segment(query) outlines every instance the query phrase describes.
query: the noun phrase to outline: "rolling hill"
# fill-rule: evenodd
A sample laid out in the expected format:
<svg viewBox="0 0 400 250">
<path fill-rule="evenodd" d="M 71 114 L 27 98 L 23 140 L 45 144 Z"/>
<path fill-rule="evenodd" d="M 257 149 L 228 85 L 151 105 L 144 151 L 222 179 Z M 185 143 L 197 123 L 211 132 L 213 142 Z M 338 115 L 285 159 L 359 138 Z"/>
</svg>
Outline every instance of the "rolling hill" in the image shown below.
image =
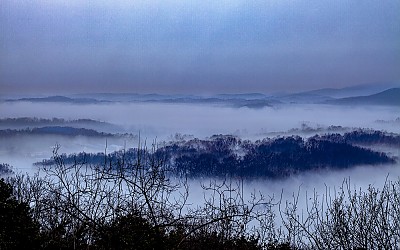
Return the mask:
<svg viewBox="0 0 400 250">
<path fill-rule="evenodd" d="M 329 100 L 325 102 L 323 102 L 327 104 L 348 105 L 379 105 L 396 106 L 400 106 L 400 88 L 392 88 L 376 94 L 366 96 L 362 96 L 343 98 L 333 100 Z"/>
</svg>

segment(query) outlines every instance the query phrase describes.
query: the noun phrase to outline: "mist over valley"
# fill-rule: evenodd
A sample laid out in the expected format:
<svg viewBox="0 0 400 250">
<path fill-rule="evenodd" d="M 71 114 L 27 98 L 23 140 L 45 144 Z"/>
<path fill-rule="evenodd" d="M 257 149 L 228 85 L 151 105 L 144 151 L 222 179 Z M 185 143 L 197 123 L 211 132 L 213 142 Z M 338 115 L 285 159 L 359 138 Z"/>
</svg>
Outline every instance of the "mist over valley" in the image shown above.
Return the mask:
<svg viewBox="0 0 400 250">
<path fill-rule="evenodd" d="M 34 172 L 39 168 L 32 164 L 51 159 L 54 146 L 60 146 L 59 152 L 66 155 L 77 154 L 83 152 L 93 154 L 126 150 L 137 147 L 139 143 L 154 144 L 161 149 L 167 145 L 182 145 L 194 141 L 215 143 L 216 138 L 233 138 L 239 142 L 259 147 L 263 141 L 269 145 L 280 140 L 285 140 L 281 150 L 283 159 L 290 159 L 285 154 L 294 150 L 293 163 L 281 162 L 275 159 L 266 161 L 256 160 L 259 164 L 276 168 L 279 173 L 279 164 L 289 166 L 290 171 L 282 169 L 282 173 L 275 176 L 292 178 L 310 170 L 306 165 L 315 165 L 319 169 L 337 171 L 337 165 L 321 161 L 316 165 L 305 158 L 314 159 L 313 152 L 308 156 L 301 152 L 301 148 L 310 144 L 310 140 L 325 141 L 336 144 L 330 146 L 335 150 L 321 154 L 333 154 L 334 159 L 342 157 L 339 143 L 384 154 L 387 160 L 352 162 L 352 159 L 345 160 L 345 169 L 360 166 L 381 164 L 398 165 L 400 127 L 396 124 L 400 116 L 397 104 L 340 105 L 324 104 L 325 101 L 341 100 L 345 93 L 362 94 L 371 87 L 360 87 L 356 93 L 356 88 L 324 90 L 277 96 L 261 94 L 223 94 L 212 96 L 140 94 L 81 94 L 64 98 L 60 96 L 48 97 L 3 98 L 0 123 L 1 151 L 1 161 L 12 165 L 16 171 Z M 346 138 L 358 131 L 371 138 L 358 141 Z M 301 139 L 296 146 L 293 150 L 288 141 Z M 191 157 L 206 157 L 202 152 L 192 152 Z M 244 157 L 245 152 L 234 152 L 236 158 Z M 367 93 L 371 96 L 381 95 L 382 90 L 374 88 L 379 94 Z M 230 158 L 226 155 L 216 160 L 220 165 L 223 158 Z M 300 96 L 308 97 L 308 102 L 301 101 Z M 207 177 L 214 176 L 221 178 L 218 174 L 208 173 Z M 350 147 L 342 151 L 349 153 Z M 365 154 L 359 159 L 367 159 Z M 187 165 L 196 165 L 193 161 Z M 230 162 L 236 166 L 239 162 Z M 275 152 L 271 148 L 266 151 Z M 264 175 L 253 174 L 259 177 Z M 386 93 L 392 89 L 382 92 Z M 209 153 L 214 150 L 210 148 Z"/>
<path fill-rule="evenodd" d="M 319 1 L 300 0 L 158 1 L 1 0 L 0 9 L 0 249 L 135 249 L 186 250 L 209 249 L 249 250 L 340 249 L 400 249 L 400 1 L 347 0 Z"/>
<path fill-rule="evenodd" d="M 227 190 L 240 190 L 244 200 L 249 201 L 255 196 L 267 197 L 274 205 L 271 210 L 276 216 L 283 212 L 281 205 L 296 204 L 296 213 L 303 213 L 309 209 L 311 198 L 323 201 L 326 197 L 339 195 L 342 190 L 367 190 L 372 186 L 379 189 L 400 177 L 400 113 L 397 105 L 385 104 L 352 105 L 348 102 L 337 105 L 327 103 L 337 99 L 301 93 L 272 98 L 267 95 L 257 94 L 220 95 L 213 97 L 186 96 L 98 94 L 78 97 L 88 101 L 70 101 L 74 98 L 34 97 L 1 101 L 0 134 L 0 173 L 3 177 L 24 174 L 33 176 L 55 171 L 61 166 L 84 168 L 90 167 L 112 173 L 122 171 L 132 171 L 131 167 L 144 155 L 151 161 L 160 162 L 168 173 L 167 178 L 173 183 L 187 182 L 189 192 L 186 201 L 188 205 L 183 211 L 189 214 L 191 210 L 208 202 L 213 193 L 206 189 L 218 186 Z M 285 218 L 275 217 L 276 228 L 285 227 Z M 174 193 L 174 199 L 179 199 L 179 193 Z"/>
</svg>

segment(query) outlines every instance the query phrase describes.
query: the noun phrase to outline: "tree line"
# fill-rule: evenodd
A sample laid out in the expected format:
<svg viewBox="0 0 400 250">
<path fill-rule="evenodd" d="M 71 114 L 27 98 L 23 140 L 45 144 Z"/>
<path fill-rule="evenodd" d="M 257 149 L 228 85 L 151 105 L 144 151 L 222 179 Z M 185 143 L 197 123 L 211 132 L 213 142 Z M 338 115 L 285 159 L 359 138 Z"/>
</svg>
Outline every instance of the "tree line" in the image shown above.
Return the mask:
<svg viewBox="0 0 400 250">
<path fill-rule="evenodd" d="M 366 190 L 354 190 L 349 180 L 345 180 L 338 191 L 315 192 L 306 198 L 306 208 L 300 209 L 299 194 L 294 194 L 290 201 L 277 197 L 267 197 L 255 192 L 246 198 L 243 192 L 243 182 L 228 178 L 203 184 L 204 198 L 199 206 L 192 206 L 188 200 L 190 189 L 186 178 L 171 178 L 165 157 L 158 154 L 155 147 L 148 149 L 139 145 L 134 160 L 126 158 L 126 154 L 120 154 L 116 165 L 111 164 L 105 158 L 102 164 L 90 164 L 78 162 L 66 164 L 56 148 L 54 152 L 54 166 L 43 166 L 39 174 L 32 176 L 18 174 L 0 182 L 0 249 L 7 249 L 208 249 L 397 249 L 400 245 L 400 180 L 386 182 L 382 188 L 371 186 Z M 223 153 L 225 140 L 213 145 L 218 153 Z M 291 146 L 296 150 L 298 138 L 291 138 Z M 282 150 L 279 143 L 274 146 L 276 151 Z"/>
<path fill-rule="evenodd" d="M 344 169 L 360 165 L 374 165 L 395 163 L 395 159 L 390 157 L 386 154 L 362 147 L 357 145 L 362 144 L 398 143 L 400 140 L 398 136 L 390 136 L 378 131 L 371 133 L 356 131 L 342 135 L 338 134 L 318 135 L 305 139 L 298 136 L 267 138 L 253 142 L 228 135 L 218 135 L 205 140 L 195 139 L 169 142 L 158 146 L 154 152 L 146 152 L 163 159 L 167 168 L 176 176 L 199 177 L 257 177 L 281 178 L 306 171 L 313 171 L 326 168 L 333 169 Z M 118 166 L 122 155 L 126 161 L 136 161 L 136 148 L 109 153 L 80 153 L 61 156 L 65 164 L 72 164 L 76 162 L 95 164 L 99 164 L 105 161 L 112 166 Z M 49 159 L 38 163 L 36 165 L 50 166 L 55 163 L 54 159 Z"/>
</svg>

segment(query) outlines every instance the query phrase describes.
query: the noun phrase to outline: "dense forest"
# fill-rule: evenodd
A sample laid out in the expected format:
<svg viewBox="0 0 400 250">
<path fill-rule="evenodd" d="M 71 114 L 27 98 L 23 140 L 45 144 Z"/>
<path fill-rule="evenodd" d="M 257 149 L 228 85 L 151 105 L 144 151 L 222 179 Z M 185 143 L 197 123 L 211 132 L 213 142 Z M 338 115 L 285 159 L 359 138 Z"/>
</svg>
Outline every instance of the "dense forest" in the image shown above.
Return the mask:
<svg viewBox="0 0 400 250">
<path fill-rule="evenodd" d="M 35 126 L 50 125 L 56 125 L 56 126 L 68 124 L 78 124 L 82 125 L 91 124 L 97 124 L 95 125 L 102 124 L 111 125 L 111 124 L 90 119 L 82 119 L 68 120 L 61 118 L 54 118 L 50 119 L 33 117 L 20 117 L 18 118 L 4 118 L 0 119 L 0 125 L 3 126 L 32 126 L 37 125 Z"/>
<path fill-rule="evenodd" d="M 12 166 L 11 166 L 8 164 L 4 163 L 0 163 L 0 176 L 4 175 L 8 175 L 13 173 Z"/>
<path fill-rule="evenodd" d="M 113 133 L 117 132 L 122 133 L 125 131 L 121 127 L 107 122 L 90 119 L 74 119 L 70 120 L 61 118 L 51 118 L 51 119 L 32 117 L 21 117 L 17 118 L 6 118 L 0 119 L 0 128 L 6 130 L 4 129 L 9 129 L 18 130 L 39 128 L 54 127 L 66 128 L 67 129 L 71 128 L 80 129 L 82 128 L 95 130 L 103 132 Z"/>
<path fill-rule="evenodd" d="M 164 162 L 166 167 L 175 175 L 193 177 L 206 176 L 223 177 L 227 176 L 258 177 L 280 178 L 301 172 L 326 168 L 333 169 L 344 169 L 359 165 L 374 165 L 394 163 L 396 159 L 390 157 L 384 153 L 377 152 L 358 145 L 380 145 L 384 144 L 399 145 L 400 139 L 399 135 L 392 135 L 377 131 L 366 131 L 358 130 L 343 134 L 335 134 L 317 135 L 307 139 L 297 136 L 267 138 L 253 142 L 228 135 L 217 135 L 205 140 L 196 139 L 167 142 L 150 150 L 153 157 Z M 109 166 L 117 166 L 121 164 L 121 160 L 127 163 L 135 161 L 138 155 L 145 153 L 135 149 L 128 149 L 107 154 L 101 153 L 94 154 L 82 153 L 67 155 L 62 155 L 64 164 L 105 164 Z M 55 165 L 54 159 L 49 159 L 35 164 L 49 166 Z M 148 149 L 140 149 L 143 151 Z"/>
<path fill-rule="evenodd" d="M 331 134 L 313 137 L 317 139 L 327 140 L 335 142 L 340 142 L 353 144 L 358 145 L 383 145 L 400 146 L 400 135 L 396 134 L 379 131 L 375 130 L 367 130 L 357 129 L 359 130 L 354 130 L 350 132 L 345 133 L 344 135 L 338 134 Z"/>
<path fill-rule="evenodd" d="M 106 137 L 115 136 L 112 134 L 97 131 L 92 129 L 80 128 L 69 127 L 63 126 L 47 126 L 45 127 L 36 128 L 14 129 L 8 129 L 0 130 L 0 137 L 7 137 L 23 135 L 50 135 L 73 136 L 79 136 L 100 137 Z"/>
</svg>

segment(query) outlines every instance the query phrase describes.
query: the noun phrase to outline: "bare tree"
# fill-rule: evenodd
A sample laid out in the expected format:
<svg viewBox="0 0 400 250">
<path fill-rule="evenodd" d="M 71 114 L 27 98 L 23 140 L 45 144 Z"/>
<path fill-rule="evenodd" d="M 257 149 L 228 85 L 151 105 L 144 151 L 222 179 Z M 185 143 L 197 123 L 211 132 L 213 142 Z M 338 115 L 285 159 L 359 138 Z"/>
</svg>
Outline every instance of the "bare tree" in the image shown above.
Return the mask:
<svg viewBox="0 0 400 250">
<path fill-rule="evenodd" d="M 236 237 L 248 238 L 253 237 L 257 242 L 271 231 L 273 218 L 270 201 L 265 199 L 262 195 L 253 195 L 250 200 L 246 201 L 243 195 L 243 188 L 238 182 L 236 187 L 233 183 L 225 181 L 220 184 L 214 182 L 207 186 L 203 186 L 206 193 L 204 206 L 193 207 L 188 204 L 189 188 L 187 179 L 174 177 L 164 156 L 157 153 L 155 141 L 150 150 L 144 145 L 139 144 L 135 151 L 135 157 L 127 157 L 126 152 L 122 150 L 116 161 L 108 158 L 106 150 L 104 156 L 104 163 L 100 165 L 93 165 L 84 159 L 76 159 L 73 164 L 65 164 L 64 156 L 59 154 L 59 146 L 55 147 L 53 154 L 54 166 L 44 166 L 38 174 L 32 177 L 20 175 L 9 180 L 15 188 L 15 196 L 31 205 L 33 211 L 34 219 L 40 223 L 50 242 L 61 238 L 65 240 L 65 245 L 75 249 L 93 245 L 98 237 L 108 237 L 110 225 L 119 218 L 133 215 L 147 221 L 157 237 L 161 238 L 165 235 L 174 235 L 174 241 L 171 247 L 178 248 L 184 246 L 187 241 L 198 235 L 218 232 L 218 236 L 221 241 L 230 240 Z M 255 227 L 255 222 L 262 226 Z"/>
<path fill-rule="evenodd" d="M 144 237 L 149 237 L 149 248 L 195 249 L 201 245 L 229 249 L 399 249 L 400 243 L 400 180 L 386 182 L 381 189 L 371 186 L 366 190 L 353 188 L 349 179 L 344 181 L 339 190 L 327 188 L 322 195 L 316 191 L 306 195 L 306 208 L 301 208 L 300 191 L 293 195 L 292 199 L 275 201 L 275 197 L 267 197 L 255 192 L 248 196 L 243 192 L 243 181 L 228 179 L 210 182 L 202 186 L 204 193 L 202 205 L 194 206 L 188 202 L 190 192 L 187 178 L 175 178 L 165 156 L 157 151 L 157 146 L 155 141 L 148 150 L 145 142 L 134 149 L 134 157 L 130 156 L 123 149 L 115 159 L 108 156 L 105 149 L 103 164 L 95 165 L 91 164 L 85 159 L 76 159 L 73 164 L 66 164 L 63 156 L 58 153 L 60 147 L 55 147 L 53 157 L 54 165 L 43 167 L 39 173 L 33 176 L 16 175 L 8 180 L 14 188 L 15 197 L 20 201 L 29 204 L 32 209 L 33 219 L 40 224 L 42 233 L 46 239 L 43 248 L 53 247 L 80 249 L 84 248 L 105 249 L 113 246 L 102 244 L 108 241 L 113 243 L 113 237 L 124 237 L 112 231 L 116 228 L 127 231 L 122 234 L 132 238 L 122 240 L 136 243 Z M 279 211 L 282 226 L 276 226 L 275 210 Z"/>
<path fill-rule="evenodd" d="M 319 249 L 397 249 L 400 245 L 400 179 L 396 181 L 386 181 L 381 190 L 370 185 L 367 190 L 357 189 L 352 189 L 350 179 L 345 179 L 339 191 L 332 194 L 328 187 L 323 195 L 319 196 L 315 191 L 311 198 L 307 198 L 307 204 L 306 211 L 300 211 L 298 207 L 298 195 L 293 195 L 293 201 L 285 203 L 285 208 L 281 209 L 281 215 L 287 231 L 287 235 L 292 247 Z"/>
</svg>

